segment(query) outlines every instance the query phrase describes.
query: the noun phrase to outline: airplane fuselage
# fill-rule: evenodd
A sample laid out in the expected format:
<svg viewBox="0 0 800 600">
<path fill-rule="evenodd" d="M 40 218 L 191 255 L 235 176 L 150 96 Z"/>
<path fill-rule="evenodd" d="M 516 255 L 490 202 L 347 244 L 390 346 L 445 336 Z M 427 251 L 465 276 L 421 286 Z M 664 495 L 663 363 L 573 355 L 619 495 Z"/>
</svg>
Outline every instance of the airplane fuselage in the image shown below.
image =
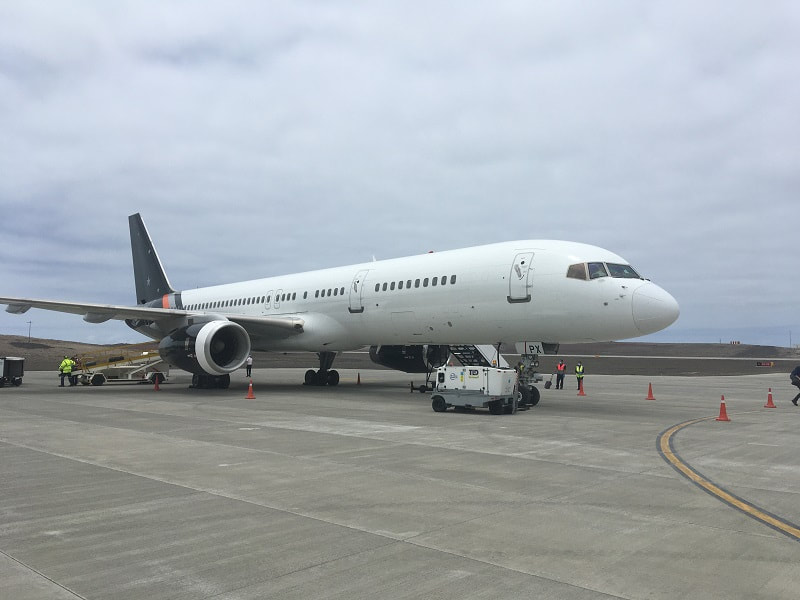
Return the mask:
<svg viewBox="0 0 800 600">
<path fill-rule="evenodd" d="M 260 350 L 335 351 L 353 349 L 373 344 L 476 344 L 536 340 L 560 343 L 615 340 L 637 337 L 663 329 L 679 316 L 676 300 L 658 286 L 640 277 L 610 275 L 591 278 L 587 269 L 585 278 L 575 277 L 574 265 L 600 264 L 628 266 L 622 257 L 601 248 L 585 244 L 557 241 L 525 240 L 433 253 L 183 291 L 163 296 L 162 307 L 184 309 L 197 317 L 245 315 L 255 317 L 297 317 L 303 320 L 303 335 L 263 338 L 251 331 L 252 348 Z M 157 327 L 136 327 L 140 331 L 155 338 L 168 333 L 169 322 L 162 322 Z"/>
</svg>

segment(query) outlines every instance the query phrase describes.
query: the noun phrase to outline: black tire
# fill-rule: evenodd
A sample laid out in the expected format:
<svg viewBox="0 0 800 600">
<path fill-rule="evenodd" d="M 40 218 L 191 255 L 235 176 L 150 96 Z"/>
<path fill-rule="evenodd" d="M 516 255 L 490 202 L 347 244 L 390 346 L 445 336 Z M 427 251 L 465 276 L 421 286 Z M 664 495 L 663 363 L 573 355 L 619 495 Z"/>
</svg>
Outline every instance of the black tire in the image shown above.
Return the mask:
<svg viewBox="0 0 800 600">
<path fill-rule="evenodd" d="M 419 385 L 418 391 L 421 393 L 426 393 L 429 391 L 427 385 L 421 385 L 420 387 Z"/>
<path fill-rule="evenodd" d="M 305 377 L 304 381 L 305 385 L 316 385 L 317 383 L 316 375 L 316 371 L 310 369 L 305 372 Z"/>
<path fill-rule="evenodd" d="M 327 376 L 327 385 L 331 386 L 335 386 L 339 384 L 340 378 L 338 371 L 334 370 L 329 370 Z"/>
<path fill-rule="evenodd" d="M 504 411 L 504 407 L 502 401 L 498 400 L 490 402 L 488 406 L 489 412 L 493 415 L 502 415 Z"/>
<path fill-rule="evenodd" d="M 436 412 L 445 412 L 447 408 L 447 404 L 444 399 L 440 396 L 434 396 L 432 400 L 432 409 Z"/>
<path fill-rule="evenodd" d="M 525 386 L 521 386 L 518 391 L 518 406 L 529 406 L 531 398 L 531 393 L 530 388 Z"/>
<path fill-rule="evenodd" d="M 539 403 L 540 397 L 540 392 L 537 387 L 532 387 L 528 389 L 530 393 L 529 406 L 535 406 Z"/>
<path fill-rule="evenodd" d="M 327 385 L 328 379 L 328 373 L 324 371 L 320 370 L 315 373 L 315 385 L 319 386 L 323 386 Z"/>
<path fill-rule="evenodd" d="M 20 377 L 13 379 L 13 384 L 18 387 L 20 386 L 22 382 L 22 378 Z"/>
<path fill-rule="evenodd" d="M 96 373 L 91 377 L 90 381 L 91 385 L 95 386 L 99 386 L 104 384 L 106 380 L 105 376 L 100 373 Z"/>
<path fill-rule="evenodd" d="M 217 388 L 222 389 L 228 389 L 230 385 L 230 375 L 228 374 L 217 377 L 215 382 Z"/>
<path fill-rule="evenodd" d="M 505 405 L 504 406 L 504 413 L 507 414 L 512 414 L 513 412 L 513 404 L 507 404 Z"/>
</svg>

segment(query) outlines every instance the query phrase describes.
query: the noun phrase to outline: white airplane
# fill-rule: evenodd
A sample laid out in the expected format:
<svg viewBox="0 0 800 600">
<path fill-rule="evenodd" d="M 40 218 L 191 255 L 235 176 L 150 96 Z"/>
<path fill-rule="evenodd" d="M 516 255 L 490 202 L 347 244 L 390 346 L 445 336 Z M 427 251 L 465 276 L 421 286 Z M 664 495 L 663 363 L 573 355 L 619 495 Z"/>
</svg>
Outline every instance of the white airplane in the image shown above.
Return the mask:
<svg viewBox="0 0 800 600">
<path fill-rule="evenodd" d="M 171 286 L 139 213 L 129 217 L 137 307 L 9 297 L 0 297 L 8 312 L 25 313 L 30 307 L 83 315 L 85 321 L 97 324 L 111 319 L 123 320 L 135 330 L 160 342 L 159 353 L 168 363 L 193 373 L 196 387 L 229 387 L 230 373 L 241 367 L 252 349 L 268 351 L 308 351 L 318 353 L 320 369 L 306 371 L 306 384 L 337 385 L 340 376 L 330 368 L 338 352 L 370 346 L 372 360 L 390 367 L 417 373 L 446 362 L 450 346 L 538 340 L 536 352 L 565 343 L 620 340 L 656 332 L 672 324 L 680 314 L 677 302 L 667 291 L 640 276 L 622 257 L 596 246 L 563 241 L 521 240 L 380 261 L 175 292 Z"/>
</svg>

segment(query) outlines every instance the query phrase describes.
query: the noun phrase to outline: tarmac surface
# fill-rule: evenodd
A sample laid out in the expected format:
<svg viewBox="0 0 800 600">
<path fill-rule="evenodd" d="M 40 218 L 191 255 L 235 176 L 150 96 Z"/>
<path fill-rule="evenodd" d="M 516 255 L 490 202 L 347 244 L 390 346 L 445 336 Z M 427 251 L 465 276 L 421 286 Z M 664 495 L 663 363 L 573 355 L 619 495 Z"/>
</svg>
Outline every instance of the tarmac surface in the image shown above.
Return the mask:
<svg viewBox="0 0 800 600">
<path fill-rule="evenodd" d="M 800 587 L 800 455 L 797 439 L 800 411 L 789 402 L 795 391 L 784 372 L 732 377 L 670 377 L 587 375 L 585 397 L 577 396 L 573 376 L 563 390 L 544 390 L 538 407 L 512 415 L 492 416 L 486 411 L 433 413 L 429 395 L 409 392 L 410 375 L 391 371 L 342 369 L 338 388 L 303 387 L 303 369 L 254 369 L 255 400 L 246 400 L 247 379 L 238 371 L 230 390 L 189 390 L 189 376 L 176 370 L 158 392 L 148 385 L 130 384 L 58 388 L 54 372 L 26 372 L 23 385 L 0 390 L 0 599 L 113 599 L 530 598 L 560 599 L 797 598 Z M 723 394 L 731 422 L 716 422 Z M 771 387 L 777 409 L 763 408 Z M 645 400 L 650 383 L 656 400 Z"/>
</svg>

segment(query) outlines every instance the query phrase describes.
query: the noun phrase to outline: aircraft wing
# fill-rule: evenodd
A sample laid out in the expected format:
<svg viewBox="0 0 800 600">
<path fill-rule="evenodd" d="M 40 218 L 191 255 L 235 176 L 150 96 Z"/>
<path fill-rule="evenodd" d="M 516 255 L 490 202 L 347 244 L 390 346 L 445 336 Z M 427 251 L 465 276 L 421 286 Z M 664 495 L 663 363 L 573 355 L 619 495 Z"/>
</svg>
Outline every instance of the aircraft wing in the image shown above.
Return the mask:
<svg viewBox="0 0 800 600">
<path fill-rule="evenodd" d="M 100 323 L 113 319 L 119 320 L 134 319 L 156 321 L 167 318 L 199 316 L 207 315 L 203 312 L 149 307 L 138 307 L 90 303 L 82 303 L 25 298 L 0 297 L 0 304 L 8 304 L 6 311 L 15 314 L 21 314 L 32 308 L 83 315 L 84 320 L 91 323 Z M 237 315 L 226 315 L 221 317 L 240 324 L 247 330 L 263 337 L 285 337 L 286 333 L 302 333 L 304 325 L 303 319 L 292 316 L 278 316 L 272 317 Z"/>
</svg>

